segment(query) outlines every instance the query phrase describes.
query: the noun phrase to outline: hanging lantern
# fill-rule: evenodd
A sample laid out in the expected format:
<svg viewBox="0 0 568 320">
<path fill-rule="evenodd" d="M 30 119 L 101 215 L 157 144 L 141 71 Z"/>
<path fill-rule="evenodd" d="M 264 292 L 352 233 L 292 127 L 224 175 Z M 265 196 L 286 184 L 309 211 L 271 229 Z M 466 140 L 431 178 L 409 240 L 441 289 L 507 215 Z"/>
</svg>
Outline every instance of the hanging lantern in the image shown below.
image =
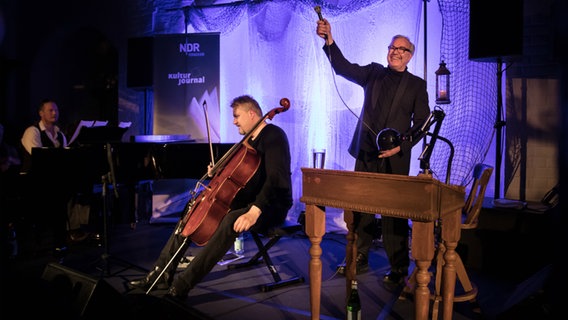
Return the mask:
<svg viewBox="0 0 568 320">
<path fill-rule="evenodd" d="M 446 67 L 446 63 L 442 60 L 440 64 L 439 69 L 435 72 L 436 76 L 436 104 L 450 104 L 450 71 Z"/>
</svg>

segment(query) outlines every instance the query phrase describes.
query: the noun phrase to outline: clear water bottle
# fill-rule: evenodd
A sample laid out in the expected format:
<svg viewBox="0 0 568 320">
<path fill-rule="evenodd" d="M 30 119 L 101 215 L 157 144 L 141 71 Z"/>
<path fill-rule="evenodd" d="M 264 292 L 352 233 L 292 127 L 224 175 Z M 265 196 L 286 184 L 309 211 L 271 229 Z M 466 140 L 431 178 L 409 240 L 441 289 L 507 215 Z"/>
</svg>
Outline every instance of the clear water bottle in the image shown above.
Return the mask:
<svg viewBox="0 0 568 320">
<path fill-rule="evenodd" d="M 240 233 L 236 238 L 234 244 L 234 253 L 238 255 L 244 255 L 245 251 L 244 244 L 244 233 Z"/>
<path fill-rule="evenodd" d="M 347 303 L 347 320 L 361 320 L 361 304 L 360 299 L 358 293 L 357 285 L 357 281 L 356 280 L 352 280 L 350 294 Z"/>
</svg>

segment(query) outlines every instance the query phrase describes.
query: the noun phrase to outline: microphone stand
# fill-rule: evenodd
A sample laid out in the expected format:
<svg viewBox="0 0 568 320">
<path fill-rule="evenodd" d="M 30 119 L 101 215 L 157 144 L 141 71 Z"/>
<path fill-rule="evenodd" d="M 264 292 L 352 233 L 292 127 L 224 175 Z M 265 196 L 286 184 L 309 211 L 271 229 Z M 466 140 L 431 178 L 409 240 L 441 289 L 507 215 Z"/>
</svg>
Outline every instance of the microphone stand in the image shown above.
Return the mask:
<svg viewBox="0 0 568 320">
<path fill-rule="evenodd" d="M 101 179 L 102 184 L 103 216 L 103 235 L 102 239 L 103 243 L 103 251 L 101 258 L 103 265 L 100 269 L 103 278 L 105 274 L 108 276 L 113 276 L 110 272 L 110 265 L 111 259 L 123 266 L 125 266 L 125 268 L 115 273 L 115 275 L 131 268 L 135 268 L 144 272 L 148 272 L 148 270 L 121 259 L 111 256 L 109 252 L 109 223 L 108 219 L 109 213 L 108 206 L 109 208 L 108 197 L 108 184 L 112 183 L 115 198 L 118 199 L 119 195 L 116 183 L 116 179 L 112 151 L 112 147 L 110 143 L 106 143 L 107 159 L 110 171 L 103 175 Z"/>
<path fill-rule="evenodd" d="M 431 137 L 430 142 L 426 143 L 424 148 L 418 159 L 420 160 L 420 167 L 423 171 L 423 174 L 430 175 L 430 160 L 433 148 L 437 140 L 439 139 L 447 143 L 450 148 L 450 155 L 448 161 L 446 175 L 446 184 L 449 184 L 450 182 L 451 165 L 453 160 L 454 154 L 454 148 L 452 143 L 447 139 L 439 135 L 440 128 L 443 120 L 445 116 L 444 112 L 440 110 L 434 110 L 429 117 L 421 127 L 418 132 L 417 136 L 420 137 L 423 135 Z M 429 128 L 435 123 L 436 123 L 433 133 L 428 132 Z"/>
<path fill-rule="evenodd" d="M 450 155 L 448 161 L 446 175 L 446 184 L 450 183 L 451 164 L 454 156 L 454 148 L 452 143 L 447 139 L 439 135 L 439 131 L 441 127 L 442 121 L 445 117 L 445 113 L 441 110 L 438 109 L 431 112 L 431 114 L 415 135 L 418 137 L 424 137 L 429 136 L 431 137 L 430 141 L 426 143 L 424 148 L 418 159 L 420 160 L 420 167 L 423 171 L 422 174 L 431 175 L 430 170 L 430 160 L 433 148 L 438 138 L 439 139 L 447 143 L 450 148 Z M 436 243 L 440 242 L 441 229 L 440 221 L 436 220 L 434 224 Z M 428 132 L 433 123 L 436 123 L 433 133 Z"/>
<path fill-rule="evenodd" d="M 436 140 L 436 138 L 441 140 L 447 143 L 450 149 L 450 153 L 447 166 L 446 179 L 445 183 L 449 185 L 450 181 L 451 165 L 453 160 L 454 154 L 454 148 L 452 143 L 448 139 L 438 135 L 434 138 L 434 134 L 428 132 L 427 135 L 432 137 L 430 143 L 426 143 L 425 147 L 419 158 L 421 162 L 421 169 L 425 170 L 425 174 L 430 174 L 429 171 L 430 166 L 429 161 L 431 154 L 431 150 L 432 150 Z"/>
</svg>

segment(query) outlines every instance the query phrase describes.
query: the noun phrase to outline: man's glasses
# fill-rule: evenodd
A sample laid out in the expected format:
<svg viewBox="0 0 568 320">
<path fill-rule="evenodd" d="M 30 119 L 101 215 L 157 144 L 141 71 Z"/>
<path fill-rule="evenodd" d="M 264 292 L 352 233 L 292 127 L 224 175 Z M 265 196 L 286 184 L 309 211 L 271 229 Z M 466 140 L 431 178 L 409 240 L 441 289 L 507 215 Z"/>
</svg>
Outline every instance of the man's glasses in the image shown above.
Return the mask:
<svg viewBox="0 0 568 320">
<path fill-rule="evenodd" d="M 396 52 L 397 50 L 400 53 L 410 52 L 410 49 L 403 47 L 397 47 L 390 45 L 388 47 L 389 50 L 392 50 Z"/>
</svg>

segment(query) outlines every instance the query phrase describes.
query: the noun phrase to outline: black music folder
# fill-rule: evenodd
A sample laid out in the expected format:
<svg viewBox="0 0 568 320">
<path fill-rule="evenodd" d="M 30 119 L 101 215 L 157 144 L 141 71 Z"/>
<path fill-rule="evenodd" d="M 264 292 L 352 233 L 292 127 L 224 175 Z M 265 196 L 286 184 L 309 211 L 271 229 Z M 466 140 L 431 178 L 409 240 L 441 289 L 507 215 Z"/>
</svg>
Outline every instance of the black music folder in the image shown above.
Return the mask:
<svg viewBox="0 0 568 320">
<path fill-rule="evenodd" d="M 122 137 L 128 128 L 119 127 L 103 126 L 97 127 L 83 127 L 80 132 L 76 140 L 79 145 L 98 144 L 113 143 L 117 143 L 122 141 Z"/>
<path fill-rule="evenodd" d="M 76 129 L 72 137 L 68 142 L 68 146 L 72 146 L 93 144 L 116 143 L 121 142 L 124 134 L 127 131 L 131 124 L 130 122 L 122 122 L 116 127 L 107 125 L 109 121 L 103 121 L 81 120 Z"/>
</svg>

